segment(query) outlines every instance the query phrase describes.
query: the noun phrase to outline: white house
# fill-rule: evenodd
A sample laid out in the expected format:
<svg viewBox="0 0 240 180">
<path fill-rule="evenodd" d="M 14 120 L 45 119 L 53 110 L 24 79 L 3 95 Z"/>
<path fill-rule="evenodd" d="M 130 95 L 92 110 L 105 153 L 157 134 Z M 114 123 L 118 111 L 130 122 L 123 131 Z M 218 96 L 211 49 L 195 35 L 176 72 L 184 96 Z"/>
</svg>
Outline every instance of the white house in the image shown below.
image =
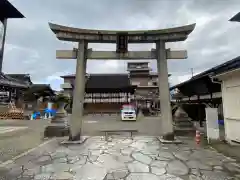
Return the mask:
<svg viewBox="0 0 240 180">
<path fill-rule="evenodd" d="M 221 81 L 222 87 L 222 94 L 223 110 L 224 114 L 225 132 L 225 138 L 228 142 L 233 143 L 231 142 L 240 143 L 240 68 L 239 68 L 232 70 L 219 74 L 213 77 Z"/>
</svg>

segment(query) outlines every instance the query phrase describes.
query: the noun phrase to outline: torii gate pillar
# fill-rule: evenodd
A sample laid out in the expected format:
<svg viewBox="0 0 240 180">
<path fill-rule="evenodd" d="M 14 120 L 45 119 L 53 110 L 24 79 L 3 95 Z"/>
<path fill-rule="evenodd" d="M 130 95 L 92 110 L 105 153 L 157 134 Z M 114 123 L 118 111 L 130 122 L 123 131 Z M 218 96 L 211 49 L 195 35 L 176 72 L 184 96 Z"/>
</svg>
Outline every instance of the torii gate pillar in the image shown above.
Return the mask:
<svg viewBox="0 0 240 180">
<path fill-rule="evenodd" d="M 86 56 L 87 50 L 87 42 L 83 40 L 81 40 L 78 44 L 77 56 L 76 71 L 75 82 L 73 94 L 73 100 L 72 113 L 69 124 L 70 126 L 70 133 L 69 140 L 73 141 L 77 141 L 80 140 L 81 134 L 84 109 L 83 107 L 84 105 L 85 84 L 85 79 L 87 60 Z"/>
<path fill-rule="evenodd" d="M 168 78 L 168 71 L 166 53 L 165 42 L 163 41 L 157 41 L 156 44 L 157 59 L 158 79 L 158 84 L 160 100 L 161 118 L 161 129 L 163 134 L 163 138 L 167 140 L 174 140 L 174 134 L 172 117 L 170 99 L 169 85 Z"/>
</svg>

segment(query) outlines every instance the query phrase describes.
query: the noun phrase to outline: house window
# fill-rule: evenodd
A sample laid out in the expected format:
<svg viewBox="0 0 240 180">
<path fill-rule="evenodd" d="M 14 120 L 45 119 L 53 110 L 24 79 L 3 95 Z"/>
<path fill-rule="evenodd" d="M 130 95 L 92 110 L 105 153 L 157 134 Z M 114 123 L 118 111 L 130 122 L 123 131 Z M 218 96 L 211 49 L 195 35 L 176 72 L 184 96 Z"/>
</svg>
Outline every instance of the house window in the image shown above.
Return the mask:
<svg viewBox="0 0 240 180">
<path fill-rule="evenodd" d="M 117 48 L 116 47 L 117 53 L 126 53 L 128 50 L 128 38 L 127 34 L 118 34 L 117 37 L 117 44 L 116 42 Z"/>
<path fill-rule="evenodd" d="M 132 85 L 139 86 L 140 84 L 140 82 L 134 81 L 132 81 Z"/>
<path fill-rule="evenodd" d="M 157 82 L 153 82 L 153 84 L 152 82 L 153 86 L 157 86 Z"/>
</svg>

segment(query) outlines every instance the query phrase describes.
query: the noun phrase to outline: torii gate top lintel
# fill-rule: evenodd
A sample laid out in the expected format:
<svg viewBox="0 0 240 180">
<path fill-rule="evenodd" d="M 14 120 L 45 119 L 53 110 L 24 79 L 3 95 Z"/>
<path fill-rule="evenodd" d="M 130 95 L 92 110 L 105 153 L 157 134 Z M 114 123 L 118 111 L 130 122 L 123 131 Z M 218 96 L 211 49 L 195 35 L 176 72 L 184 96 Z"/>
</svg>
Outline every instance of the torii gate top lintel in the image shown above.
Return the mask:
<svg viewBox="0 0 240 180">
<path fill-rule="evenodd" d="M 49 24 L 50 28 L 56 35 L 59 40 L 77 42 L 80 40 L 85 40 L 91 43 L 116 43 L 118 34 L 124 34 L 128 36 L 128 43 L 154 43 L 155 41 L 162 40 L 166 42 L 169 42 L 182 41 L 186 40 L 188 36 L 194 29 L 196 24 L 192 24 L 184 26 L 177 27 L 165 29 L 151 30 L 129 31 L 120 31 L 102 30 L 86 29 L 76 28 L 50 23 Z"/>
</svg>

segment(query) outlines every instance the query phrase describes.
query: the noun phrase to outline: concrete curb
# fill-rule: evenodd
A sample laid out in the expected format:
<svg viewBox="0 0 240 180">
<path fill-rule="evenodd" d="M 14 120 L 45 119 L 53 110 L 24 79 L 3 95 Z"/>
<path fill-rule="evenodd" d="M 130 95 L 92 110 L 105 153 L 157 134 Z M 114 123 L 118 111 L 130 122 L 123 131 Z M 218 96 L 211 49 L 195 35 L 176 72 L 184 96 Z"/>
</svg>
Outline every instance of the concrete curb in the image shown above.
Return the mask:
<svg viewBox="0 0 240 180">
<path fill-rule="evenodd" d="M 77 141 L 73 141 L 65 140 L 59 143 L 62 145 L 71 145 L 82 144 L 86 142 L 86 140 L 90 138 L 89 136 L 83 136 L 82 135 L 81 140 Z"/>
<path fill-rule="evenodd" d="M 158 140 L 163 144 L 181 144 L 184 142 L 180 141 L 182 140 L 176 139 L 172 141 L 169 141 L 164 139 L 161 137 L 157 137 Z"/>
</svg>

